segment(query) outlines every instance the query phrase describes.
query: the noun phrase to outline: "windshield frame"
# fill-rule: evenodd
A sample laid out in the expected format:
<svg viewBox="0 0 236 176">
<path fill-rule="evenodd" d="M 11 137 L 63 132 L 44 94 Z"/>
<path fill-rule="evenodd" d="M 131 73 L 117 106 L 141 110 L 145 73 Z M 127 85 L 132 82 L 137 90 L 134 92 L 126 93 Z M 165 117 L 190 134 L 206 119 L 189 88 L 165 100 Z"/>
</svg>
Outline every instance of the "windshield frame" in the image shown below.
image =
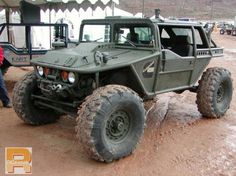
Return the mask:
<svg viewBox="0 0 236 176">
<path fill-rule="evenodd" d="M 142 22 L 135 23 L 123 22 L 118 22 L 120 23 L 115 23 L 114 26 L 113 42 L 114 42 L 116 46 L 126 48 L 144 48 L 151 49 L 156 48 L 156 41 L 155 26 L 148 23 Z M 126 43 L 118 43 L 117 40 L 117 34 L 118 34 L 116 30 L 118 29 L 125 28 L 131 30 L 133 30 L 134 33 L 136 33 L 135 30 L 135 28 L 147 28 L 145 27 L 150 28 L 150 31 L 153 38 L 152 39 L 152 45 L 138 43 L 134 42 L 131 41 L 125 44 Z M 132 42 L 135 46 L 135 47 L 131 44 Z M 128 40 L 129 40 L 128 38 L 124 37 L 125 38 Z M 151 40 L 150 41 L 151 43 Z"/>
<path fill-rule="evenodd" d="M 159 32 L 157 23 L 152 21 L 152 20 L 145 18 L 131 18 L 113 17 L 109 17 L 111 18 L 99 19 L 91 19 L 83 20 L 80 26 L 79 44 L 82 40 L 83 34 L 83 29 L 85 25 L 94 25 L 92 24 L 99 25 L 110 25 L 110 44 L 114 44 L 116 48 L 121 48 L 136 49 L 134 48 L 141 49 L 155 50 L 160 51 L 161 49 L 159 43 L 158 37 Z M 150 27 L 154 37 L 154 43 L 153 47 L 139 46 L 135 47 L 127 45 L 119 45 L 115 43 L 116 39 L 115 38 L 115 25 L 117 25 L 118 24 L 146 24 Z M 106 44 L 108 43 L 103 43 Z"/>
<path fill-rule="evenodd" d="M 91 43 L 95 42 L 100 43 L 112 43 L 112 24 L 104 22 L 100 22 L 98 23 L 85 23 L 81 24 L 80 28 L 79 43 Z M 109 36 L 110 34 L 109 40 L 108 42 L 104 42 L 92 41 L 83 41 L 84 27 L 87 25 L 102 25 L 106 26 L 106 25 L 110 26 L 110 27 Z"/>
</svg>

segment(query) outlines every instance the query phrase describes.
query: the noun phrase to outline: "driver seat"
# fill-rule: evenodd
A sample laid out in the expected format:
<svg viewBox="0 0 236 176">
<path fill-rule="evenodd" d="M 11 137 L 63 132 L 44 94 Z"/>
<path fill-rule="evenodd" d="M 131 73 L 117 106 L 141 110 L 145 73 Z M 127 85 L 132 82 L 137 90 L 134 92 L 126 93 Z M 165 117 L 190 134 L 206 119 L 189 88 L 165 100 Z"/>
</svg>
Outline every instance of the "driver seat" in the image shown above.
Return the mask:
<svg viewBox="0 0 236 176">
<path fill-rule="evenodd" d="M 139 43 L 139 34 L 138 33 L 134 33 L 132 36 L 130 33 L 128 33 L 126 38 L 135 43 Z"/>
<path fill-rule="evenodd" d="M 176 36 L 175 40 L 174 41 L 174 45 L 171 50 L 177 54 L 183 57 L 189 56 L 193 56 L 193 46 L 191 45 L 190 38 L 189 36 Z"/>
</svg>

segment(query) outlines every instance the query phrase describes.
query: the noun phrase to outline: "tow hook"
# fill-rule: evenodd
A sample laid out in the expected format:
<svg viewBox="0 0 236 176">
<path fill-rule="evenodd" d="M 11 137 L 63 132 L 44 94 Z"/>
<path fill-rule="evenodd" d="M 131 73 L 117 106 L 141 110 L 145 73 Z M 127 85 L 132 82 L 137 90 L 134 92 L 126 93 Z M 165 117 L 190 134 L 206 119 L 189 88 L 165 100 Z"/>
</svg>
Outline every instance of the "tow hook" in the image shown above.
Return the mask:
<svg viewBox="0 0 236 176">
<path fill-rule="evenodd" d="M 62 89 L 62 85 L 60 84 L 56 85 L 52 85 L 51 88 L 53 91 L 60 90 Z"/>
</svg>

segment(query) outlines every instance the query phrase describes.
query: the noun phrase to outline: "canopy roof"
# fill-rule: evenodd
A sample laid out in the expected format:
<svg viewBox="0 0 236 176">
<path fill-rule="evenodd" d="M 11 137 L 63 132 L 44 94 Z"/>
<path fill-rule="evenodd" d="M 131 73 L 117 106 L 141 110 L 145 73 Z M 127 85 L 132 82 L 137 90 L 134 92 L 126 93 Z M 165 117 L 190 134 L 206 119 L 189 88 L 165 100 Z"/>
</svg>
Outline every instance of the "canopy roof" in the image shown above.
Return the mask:
<svg viewBox="0 0 236 176">
<path fill-rule="evenodd" d="M 58 11 L 58 10 L 62 10 L 63 11 L 67 9 L 70 11 L 73 9 L 78 9 L 76 10 L 82 9 L 86 10 L 90 7 L 94 10 L 98 7 L 102 8 L 103 9 L 108 6 L 110 6 L 113 4 L 111 3 L 119 4 L 119 0 L 24 0 L 27 2 L 40 6 L 43 11 L 44 9 L 44 11 L 48 9 Z M 19 8 L 19 6 L 20 0 L 0 0 L 0 10 L 7 8 L 11 8 L 13 11 L 17 11 Z"/>
</svg>

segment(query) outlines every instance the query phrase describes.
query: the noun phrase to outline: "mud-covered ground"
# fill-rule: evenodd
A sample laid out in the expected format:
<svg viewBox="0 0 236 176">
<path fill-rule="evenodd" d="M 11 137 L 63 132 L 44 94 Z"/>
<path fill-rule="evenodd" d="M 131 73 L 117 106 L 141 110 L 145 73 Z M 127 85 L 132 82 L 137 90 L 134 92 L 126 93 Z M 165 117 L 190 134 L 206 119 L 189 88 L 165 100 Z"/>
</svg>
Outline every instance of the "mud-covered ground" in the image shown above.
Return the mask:
<svg viewBox="0 0 236 176">
<path fill-rule="evenodd" d="M 33 148 L 33 175 L 38 176 L 46 175 L 55 176 L 75 175 L 82 176 L 102 176 L 100 175 L 135 176 L 176 176 L 219 175 L 221 176 L 236 175 L 236 94 L 233 95 L 231 107 L 224 118 L 216 120 L 203 119 L 198 111 L 195 102 L 195 94 L 187 91 L 180 95 L 173 93 L 164 94 L 157 97 L 157 102 L 153 106 L 148 115 L 147 126 L 144 136 L 140 144 L 132 155 L 118 161 L 108 164 L 100 163 L 87 158 L 80 145 L 75 139 L 74 127 L 75 123 L 73 119 L 67 118 L 62 118 L 58 123 L 37 127 L 26 125 L 17 117 L 13 109 L 7 109 L 0 107 L 0 175 L 4 175 L 4 148 L 12 146 L 24 146 Z M 232 77 L 236 80 L 236 37 L 228 36 L 221 36 L 217 33 L 212 36 L 218 44 L 226 49 L 224 57 L 215 59 L 211 61 L 210 67 L 215 66 L 225 67 L 231 71 Z M 16 80 L 28 71 L 28 69 L 21 69 L 11 68 L 5 78 L 10 93 L 12 96 L 12 89 Z M 146 106 L 151 107 L 150 103 Z M 236 81 L 233 86 L 236 87 Z"/>
</svg>

